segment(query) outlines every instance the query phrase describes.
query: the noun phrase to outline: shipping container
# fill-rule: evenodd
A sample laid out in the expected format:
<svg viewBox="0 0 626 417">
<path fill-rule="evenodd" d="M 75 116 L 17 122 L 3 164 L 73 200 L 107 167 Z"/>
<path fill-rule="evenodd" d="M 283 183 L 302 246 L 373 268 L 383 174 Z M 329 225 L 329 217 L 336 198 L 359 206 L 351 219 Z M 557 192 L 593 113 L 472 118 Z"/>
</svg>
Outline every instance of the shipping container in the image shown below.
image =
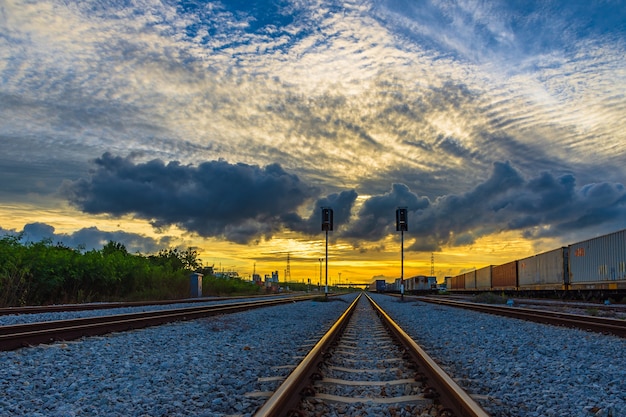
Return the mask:
<svg viewBox="0 0 626 417">
<path fill-rule="evenodd" d="M 525 258 L 518 261 L 518 281 L 520 290 L 566 290 L 568 281 L 568 247 L 563 247 L 558 249 Z"/>
<path fill-rule="evenodd" d="M 374 289 L 378 292 L 385 292 L 386 288 L 386 281 L 384 280 L 376 280 L 374 283 Z"/>
<path fill-rule="evenodd" d="M 517 265 L 518 261 L 516 260 L 501 265 L 493 266 L 492 271 L 492 289 L 497 290 L 515 290 L 518 285 L 517 269 Z"/>
<path fill-rule="evenodd" d="M 617 232 L 580 242 L 569 246 L 569 264 L 570 284 L 572 289 L 626 289 L 626 229 Z"/>
<path fill-rule="evenodd" d="M 409 292 L 412 291 L 414 284 L 414 280 L 411 278 L 404 278 L 403 281 L 404 288 L 405 292 Z"/>
<path fill-rule="evenodd" d="M 489 266 L 481 268 L 476 271 L 476 288 L 480 290 L 490 290 L 492 285 L 492 270 L 493 266 L 489 264 Z"/>
<path fill-rule="evenodd" d="M 419 275 L 412 277 L 405 280 L 404 281 L 406 285 L 405 287 L 407 291 L 426 291 L 431 289 L 430 281 L 432 277 L 428 277 L 424 275 Z M 437 279 L 435 276 L 435 288 L 437 287 L 436 283 Z"/>
<path fill-rule="evenodd" d="M 436 290 L 437 288 L 437 277 L 435 276 L 428 276 L 427 279 L 429 290 Z"/>
<path fill-rule="evenodd" d="M 465 288 L 465 276 L 464 274 L 460 274 L 451 278 L 451 285 L 450 289 L 455 290 L 464 290 Z"/>
<path fill-rule="evenodd" d="M 465 273 L 465 289 L 468 290 L 475 290 L 476 288 L 476 270 L 473 271 Z"/>
</svg>

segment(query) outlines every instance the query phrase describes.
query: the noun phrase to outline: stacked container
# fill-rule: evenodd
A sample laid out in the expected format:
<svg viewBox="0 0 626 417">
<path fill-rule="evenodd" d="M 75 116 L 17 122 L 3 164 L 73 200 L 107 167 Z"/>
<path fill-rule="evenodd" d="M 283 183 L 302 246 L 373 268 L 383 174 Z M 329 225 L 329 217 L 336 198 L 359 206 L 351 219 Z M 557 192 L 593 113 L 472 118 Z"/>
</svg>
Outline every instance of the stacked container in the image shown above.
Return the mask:
<svg viewBox="0 0 626 417">
<path fill-rule="evenodd" d="M 464 277 L 465 289 L 468 290 L 475 290 L 476 288 L 476 270 L 468 272 L 464 273 L 465 279 Z"/>
<path fill-rule="evenodd" d="M 547 252 L 522 259 L 518 261 L 518 277 L 520 290 L 565 290 L 569 281 L 568 270 L 568 247 L 564 247 Z"/>
<path fill-rule="evenodd" d="M 476 289 L 484 291 L 486 290 L 490 290 L 492 285 L 492 270 L 493 266 L 489 264 L 489 266 L 481 268 L 476 271 Z"/>
<path fill-rule="evenodd" d="M 492 290 L 515 290 L 518 284 L 517 269 L 517 265 L 518 261 L 516 260 L 500 265 L 492 267 Z"/>
<path fill-rule="evenodd" d="M 613 290 L 626 288 L 626 229 L 617 232 L 569 245 L 570 283 L 570 289 L 606 289 Z"/>
</svg>

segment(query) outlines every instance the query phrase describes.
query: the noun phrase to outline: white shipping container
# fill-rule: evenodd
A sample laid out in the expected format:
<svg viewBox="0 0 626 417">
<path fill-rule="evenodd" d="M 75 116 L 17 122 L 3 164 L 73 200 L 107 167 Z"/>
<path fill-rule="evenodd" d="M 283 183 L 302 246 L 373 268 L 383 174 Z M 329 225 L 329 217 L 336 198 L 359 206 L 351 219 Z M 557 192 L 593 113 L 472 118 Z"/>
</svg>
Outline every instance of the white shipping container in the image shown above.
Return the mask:
<svg viewBox="0 0 626 417">
<path fill-rule="evenodd" d="M 581 283 L 615 283 L 626 282 L 626 230 L 622 230 L 617 232 L 580 242 L 569 246 L 570 276 L 570 283 L 574 284 Z"/>
<path fill-rule="evenodd" d="M 563 289 L 568 277 L 568 269 L 567 264 L 568 250 L 567 246 L 554 250 L 522 259 L 518 263 L 518 277 L 520 289 L 536 288 L 553 289 Z"/>
<path fill-rule="evenodd" d="M 476 288 L 479 289 L 487 290 L 491 288 L 492 278 L 492 270 L 493 266 L 489 264 L 489 266 L 481 268 L 476 271 Z"/>
<path fill-rule="evenodd" d="M 476 289 L 476 270 L 473 271 L 465 273 L 465 289 L 467 290 L 471 290 Z"/>
</svg>

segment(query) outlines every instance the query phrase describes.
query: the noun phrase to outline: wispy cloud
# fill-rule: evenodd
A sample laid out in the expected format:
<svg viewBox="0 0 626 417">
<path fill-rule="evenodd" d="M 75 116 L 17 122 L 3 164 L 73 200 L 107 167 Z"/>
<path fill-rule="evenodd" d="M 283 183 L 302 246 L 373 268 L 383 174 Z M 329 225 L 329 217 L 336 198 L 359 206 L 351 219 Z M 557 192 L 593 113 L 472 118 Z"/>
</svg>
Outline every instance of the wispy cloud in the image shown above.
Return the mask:
<svg viewBox="0 0 626 417">
<path fill-rule="evenodd" d="M 135 213 L 159 226 L 178 225 L 191 232 L 245 243 L 277 235 L 282 229 L 305 234 L 316 229 L 316 205 L 333 201 L 346 224 L 345 237 L 377 240 L 389 233 L 390 222 L 377 223 L 378 210 L 412 196 L 414 204 L 429 203 L 411 214 L 432 226 L 419 231 L 431 239 L 425 246 L 435 247 L 503 229 L 521 230 L 530 238 L 568 232 L 575 226 L 608 224 L 621 217 L 620 184 L 625 184 L 626 100 L 626 10 L 620 2 L 518 2 L 430 1 L 264 2 L 188 2 L 176 4 L 154 0 L 95 2 L 27 1 L 9 0 L 0 5 L 0 137 L 0 175 L 13 181 L 0 186 L 2 198 L 19 202 L 26 192 L 50 196 L 65 180 L 72 181 L 72 201 L 86 213 Z M 255 183 L 244 183 L 246 205 L 262 205 L 258 210 L 223 217 L 211 196 L 233 190 L 202 182 L 200 172 L 207 168 L 212 179 L 221 168 L 233 179 L 247 171 L 254 180 L 274 180 L 283 185 L 273 196 L 257 194 L 264 188 Z M 578 217 L 562 208 L 536 212 L 542 194 L 531 187 L 542 177 L 562 186 L 572 177 L 569 199 L 588 214 Z M 184 206 L 199 196 L 184 188 L 160 195 L 132 176 L 154 169 L 154 182 L 177 170 L 193 179 L 184 185 L 198 187 L 205 212 Z M 146 197 L 171 202 L 177 212 L 150 211 L 133 198 L 106 207 L 107 184 L 139 187 Z M 481 194 L 492 181 L 503 187 L 487 198 Z M 274 212 L 258 201 L 275 198 L 279 206 Z M 510 196 L 510 202 L 496 211 L 485 203 L 500 204 Z M 89 173 L 92 159 L 99 158 L 94 172 Z M 498 181 L 516 179 L 516 186 Z M 605 200 L 588 191 L 603 192 Z"/>
</svg>

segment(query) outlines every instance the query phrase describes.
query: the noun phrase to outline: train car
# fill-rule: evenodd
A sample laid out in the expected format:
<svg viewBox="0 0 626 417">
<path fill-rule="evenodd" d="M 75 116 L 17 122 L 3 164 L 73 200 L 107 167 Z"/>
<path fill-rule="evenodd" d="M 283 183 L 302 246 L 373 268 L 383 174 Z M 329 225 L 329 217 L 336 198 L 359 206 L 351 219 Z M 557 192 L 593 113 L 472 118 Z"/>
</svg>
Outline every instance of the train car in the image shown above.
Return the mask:
<svg viewBox="0 0 626 417">
<path fill-rule="evenodd" d="M 464 289 L 467 291 L 475 291 L 476 289 L 476 270 L 472 270 L 474 271 L 467 272 L 463 275 L 465 276 L 464 281 L 464 285 L 465 283 Z"/>
<path fill-rule="evenodd" d="M 489 291 L 492 286 L 492 271 L 493 267 L 494 266 L 490 265 L 476 270 L 476 289 L 482 291 Z"/>
<path fill-rule="evenodd" d="M 429 276 L 419 275 L 408 278 L 404 280 L 405 292 L 415 294 L 433 292 L 437 292 L 437 278 L 434 276 Z"/>
<path fill-rule="evenodd" d="M 384 280 L 375 280 L 369 284 L 369 290 L 371 291 L 375 291 L 381 293 L 385 292 L 386 290 L 386 281 Z"/>
<path fill-rule="evenodd" d="M 568 258 L 569 251 L 567 247 L 561 247 L 561 248 L 528 257 L 518 261 L 518 290 L 530 293 L 545 291 L 561 292 L 568 290 L 569 274 Z"/>
<path fill-rule="evenodd" d="M 504 292 L 511 294 L 535 295 L 549 292 L 566 297 L 587 298 L 598 297 L 626 298 L 626 229 L 608 234 L 500 265 L 483 267 L 477 270 L 446 278 L 447 290 L 453 292 L 478 292 L 485 291 Z M 489 287 L 489 272 L 491 276 L 491 286 Z"/>
<path fill-rule="evenodd" d="M 450 289 L 453 290 L 465 290 L 465 274 L 459 274 L 459 275 L 451 277 L 451 284 Z"/>
<path fill-rule="evenodd" d="M 416 277 L 412 277 L 408 278 L 405 278 L 404 280 L 405 292 L 409 293 L 415 290 L 416 286 Z"/>
<path fill-rule="evenodd" d="M 429 287 L 431 291 L 435 291 L 438 289 L 437 278 L 436 276 L 428 276 L 427 278 Z"/>
<path fill-rule="evenodd" d="M 501 265 L 493 266 L 492 271 L 492 290 L 501 291 L 514 291 L 517 289 L 518 283 L 517 267 L 518 261 L 516 260 Z"/>
<path fill-rule="evenodd" d="M 626 229 L 613 233 L 569 245 L 569 284 L 571 289 L 579 291 L 600 292 L 597 290 L 618 290 L 624 292 L 626 288 Z"/>
</svg>

